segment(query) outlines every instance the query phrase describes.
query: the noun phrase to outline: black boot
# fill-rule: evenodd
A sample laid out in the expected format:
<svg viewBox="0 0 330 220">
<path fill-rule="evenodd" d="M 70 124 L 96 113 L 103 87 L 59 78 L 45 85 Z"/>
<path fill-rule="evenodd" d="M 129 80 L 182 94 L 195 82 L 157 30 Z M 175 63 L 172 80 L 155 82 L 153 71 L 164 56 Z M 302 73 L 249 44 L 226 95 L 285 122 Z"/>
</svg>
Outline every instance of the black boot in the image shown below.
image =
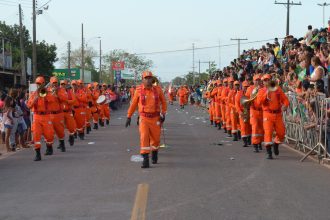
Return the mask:
<svg viewBox="0 0 330 220">
<path fill-rule="evenodd" d="M 224 126 L 224 133 L 227 133 L 227 130 Z"/>
<path fill-rule="evenodd" d="M 255 153 L 259 153 L 259 151 L 258 144 L 254 144 L 253 147 L 254 145 L 254 151 Z"/>
<path fill-rule="evenodd" d="M 36 154 L 34 160 L 35 161 L 40 161 L 41 160 L 41 156 L 40 149 L 36 149 L 35 152 L 36 150 Z"/>
<path fill-rule="evenodd" d="M 141 168 L 149 168 L 150 167 L 149 162 L 149 154 L 142 154 L 143 158 L 143 162 Z"/>
<path fill-rule="evenodd" d="M 157 164 L 158 160 L 158 151 L 152 151 L 152 164 Z"/>
<path fill-rule="evenodd" d="M 213 121 L 211 119 L 210 121 L 210 125 L 213 125 Z"/>
<path fill-rule="evenodd" d="M 267 146 L 267 159 L 273 159 L 272 154 L 272 150 L 270 145 L 268 148 Z"/>
<path fill-rule="evenodd" d="M 77 139 L 77 132 L 74 133 L 74 138 Z"/>
<path fill-rule="evenodd" d="M 50 144 L 48 145 L 47 146 L 47 147 L 45 155 L 47 155 L 48 156 L 53 154 L 53 148 L 51 144 Z"/>
<path fill-rule="evenodd" d="M 233 133 L 233 141 L 238 141 L 238 134 L 237 133 Z"/>
<path fill-rule="evenodd" d="M 232 135 L 231 130 L 228 130 L 227 133 L 228 133 L 228 137 L 232 137 Z"/>
<path fill-rule="evenodd" d="M 99 123 L 101 127 L 104 127 L 104 121 L 102 120 L 100 120 Z"/>
<path fill-rule="evenodd" d="M 90 132 L 89 127 L 86 127 L 86 134 L 89 134 Z"/>
<path fill-rule="evenodd" d="M 218 130 L 221 130 L 222 125 L 221 121 L 218 125 Z"/>
<path fill-rule="evenodd" d="M 248 147 L 247 141 L 247 137 L 244 137 L 242 138 L 243 142 L 243 147 Z"/>
<path fill-rule="evenodd" d="M 279 154 L 279 144 L 278 143 L 274 143 L 273 146 L 274 153 L 277 157 Z"/>
<path fill-rule="evenodd" d="M 106 125 L 109 125 L 109 121 L 110 122 L 108 118 L 106 121 Z"/>
<path fill-rule="evenodd" d="M 218 127 L 218 123 L 216 121 L 214 124 L 214 127 Z"/>
<path fill-rule="evenodd" d="M 238 131 L 237 135 L 238 133 L 238 139 L 241 140 L 241 131 Z"/>
<path fill-rule="evenodd" d="M 260 142 L 259 147 L 258 145 L 260 152 L 262 149 L 262 144 Z"/>
<path fill-rule="evenodd" d="M 94 123 L 94 125 L 93 129 L 98 130 L 98 124 L 96 123 Z"/>
<path fill-rule="evenodd" d="M 64 140 L 60 140 L 60 145 L 59 145 L 61 152 L 65 152 L 66 151 L 65 144 Z"/>
<path fill-rule="evenodd" d="M 73 146 L 74 144 L 74 138 L 75 140 L 74 135 L 70 135 L 69 138 L 69 142 L 70 146 Z"/>
<path fill-rule="evenodd" d="M 250 145 L 252 144 L 252 140 L 250 139 L 253 137 L 249 136 L 247 140 L 247 144 Z"/>
<path fill-rule="evenodd" d="M 79 136 L 80 140 L 84 140 L 84 133 L 79 133 Z"/>
</svg>

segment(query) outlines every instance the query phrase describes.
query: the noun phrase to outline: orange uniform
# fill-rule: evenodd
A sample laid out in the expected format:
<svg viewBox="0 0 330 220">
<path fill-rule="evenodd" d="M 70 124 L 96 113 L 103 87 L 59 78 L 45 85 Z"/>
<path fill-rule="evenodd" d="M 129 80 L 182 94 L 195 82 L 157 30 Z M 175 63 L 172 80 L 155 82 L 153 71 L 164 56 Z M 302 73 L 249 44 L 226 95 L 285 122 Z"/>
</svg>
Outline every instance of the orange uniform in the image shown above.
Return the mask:
<svg viewBox="0 0 330 220">
<path fill-rule="evenodd" d="M 289 101 L 287 97 L 284 93 L 281 88 L 278 87 L 275 91 L 269 91 L 265 88 L 261 89 L 258 94 L 257 101 L 262 107 L 263 113 L 263 127 L 265 132 L 264 141 L 264 146 L 269 146 L 274 143 L 279 144 L 283 142 L 285 137 L 285 127 L 282 116 L 282 106 L 289 107 Z M 276 137 L 273 143 L 273 134 L 274 130 L 276 133 Z"/>
<path fill-rule="evenodd" d="M 226 111 L 226 101 L 229 91 L 229 89 L 227 85 L 225 85 L 222 89 L 220 98 L 221 102 L 221 114 L 224 130 L 225 128 L 225 133 L 227 129 L 227 124 L 226 120 L 227 122 Z"/>
<path fill-rule="evenodd" d="M 235 105 L 235 98 L 237 91 L 234 89 L 230 91 L 228 95 L 228 103 L 230 110 L 231 129 L 232 134 L 234 134 L 238 133 L 238 126 L 239 128 L 238 120 L 238 116 Z"/>
<path fill-rule="evenodd" d="M 98 129 L 99 113 L 100 110 L 98 105 L 97 102 L 96 102 L 100 95 L 100 92 L 98 88 L 94 88 L 94 90 L 92 92 L 92 97 L 93 107 L 91 109 L 93 120 L 94 125 L 94 129 Z"/>
<path fill-rule="evenodd" d="M 258 145 L 262 143 L 264 138 L 263 119 L 263 115 L 262 108 L 255 102 L 257 101 L 253 101 L 250 106 L 250 122 L 252 129 L 252 144 L 254 145 Z M 248 88 L 245 95 L 246 95 L 247 98 L 250 98 L 255 87 L 254 85 Z"/>
<path fill-rule="evenodd" d="M 56 101 L 53 96 L 48 93 L 48 91 L 46 97 L 40 97 L 39 95 L 39 91 L 36 91 L 31 94 L 27 103 L 28 108 L 30 108 L 33 113 L 32 130 L 33 134 L 33 138 L 35 149 L 40 149 L 41 147 L 41 137 L 44 136 L 47 146 L 52 145 L 54 140 L 54 130 L 51 118 L 49 104 L 51 104 Z"/>
<path fill-rule="evenodd" d="M 86 88 L 84 88 L 84 90 L 86 94 L 87 101 L 86 110 L 86 120 L 85 124 L 87 132 L 88 135 L 89 131 L 91 131 L 91 126 L 90 122 L 92 119 L 92 114 L 93 100 L 92 93 L 90 89 Z"/>
<path fill-rule="evenodd" d="M 214 115 L 213 120 L 216 124 L 217 126 L 220 122 L 220 115 L 221 117 L 220 109 L 220 105 L 218 99 L 218 92 L 220 88 L 219 87 L 215 87 L 212 91 L 211 94 L 213 106 Z"/>
<path fill-rule="evenodd" d="M 63 110 L 65 127 L 68 129 L 70 135 L 74 135 L 74 134 L 76 130 L 76 126 L 72 111 L 74 102 L 75 102 L 75 96 L 72 92 L 71 90 L 65 90 L 63 87 L 63 90 L 65 94 L 67 97 L 66 99 L 61 101 L 61 109 Z"/>
<path fill-rule="evenodd" d="M 64 138 L 65 134 L 64 133 L 64 115 L 61 107 L 61 103 L 63 102 L 67 102 L 68 98 L 65 89 L 61 88 L 56 89 L 49 87 L 48 88 L 48 93 L 52 98 L 54 101 L 48 104 L 49 112 L 50 110 L 50 115 L 55 132 L 60 141 L 65 139 Z"/>
<path fill-rule="evenodd" d="M 235 100 L 235 107 L 237 112 L 239 116 L 239 120 L 241 135 L 242 138 L 244 143 L 244 147 L 247 147 L 248 145 L 249 139 L 251 136 L 251 126 L 249 120 L 249 109 L 247 109 L 246 116 L 243 115 L 244 109 L 244 105 L 243 107 L 240 101 L 243 96 L 245 96 L 244 92 L 241 90 L 236 93 Z"/>
<path fill-rule="evenodd" d="M 139 127 L 140 135 L 140 154 L 149 154 L 151 150 L 154 151 L 158 151 L 160 143 L 161 126 L 160 119 L 160 114 L 166 114 L 167 106 L 165 98 L 162 89 L 158 86 L 153 86 L 149 89 L 143 85 L 137 88 L 128 111 L 127 117 L 131 118 L 137 107 L 140 117 Z"/>
<path fill-rule="evenodd" d="M 212 126 L 213 122 L 213 117 L 214 119 L 213 114 L 213 108 L 211 102 L 212 102 L 211 99 L 211 92 L 207 91 L 204 95 L 204 99 L 205 97 L 208 101 L 209 99 L 209 106 L 208 111 L 209 115 L 209 119 L 211 123 Z"/>
<path fill-rule="evenodd" d="M 77 91 L 75 91 L 76 100 L 74 104 L 74 109 L 75 113 L 74 116 L 76 123 L 77 130 L 80 135 L 82 135 L 79 137 L 83 138 L 84 131 L 86 118 L 86 112 L 87 100 L 87 96 L 84 90 L 85 89 L 77 89 Z"/>
<path fill-rule="evenodd" d="M 179 103 L 182 109 L 184 106 L 185 104 L 186 106 L 186 96 L 188 92 L 186 88 L 182 86 L 181 86 L 178 91 L 177 94 L 177 95 L 179 98 Z"/>
</svg>

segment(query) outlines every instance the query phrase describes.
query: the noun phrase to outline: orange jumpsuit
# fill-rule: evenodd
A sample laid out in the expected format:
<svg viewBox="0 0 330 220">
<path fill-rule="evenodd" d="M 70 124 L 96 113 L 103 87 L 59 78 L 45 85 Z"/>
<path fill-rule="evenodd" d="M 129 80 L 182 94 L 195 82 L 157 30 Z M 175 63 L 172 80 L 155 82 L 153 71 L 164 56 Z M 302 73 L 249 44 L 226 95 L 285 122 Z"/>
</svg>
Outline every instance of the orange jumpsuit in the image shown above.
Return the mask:
<svg viewBox="0 0 330 220">
<path fill-rule="evenodd" d="M 217 100 L 216 98 L 217 105 L 216 114 L 218 114 L 219 121 L 218 124 L 219 122 L 223 122 L 222 119 L 221 106 L 222 104 L 221 99 L 221 95 L 223 87 L 224 86 L 220 86 L 219 88 L 218 86 L 217 95 Z"/>
<path fill-rule="evenodd" d="M 162 89 L 158 86 L 153 86 L 150 89 L 146 88 L 143 85 L 137 89 L 135 93 L 131 104 L 128 110 L 127 118 L 131 118 L 137 107 L 139 112 L 140 118 L 139 126 L 140 136 L 140 154 L 148 154 L 152 151 L 156 151 L 159 150 L 161 129 L 160 114 L 166 114 L 167 106 L 166 100 L 163 93 Z"/>
<path fill-rule="evenodd" d="M 109 103 L 105 103 L 101 105 L 103 110 L 103 116 L 102 120 L 104 121 L 105 120 L 110 120 L 110 110 Z M 103 95 L 110 97 L 110 93 L 111 91 L 109 90 L 107 90 L 103 92 Z"/>
<path fill-rule="evenodd" d="M 75 101 L 75 96 L 70 89 L 66 91 L 63 87 L 65 93 L 67 97 L 66 101 L 61 101 L 61 109 L 63 110 L 64 120 L 65 125 L 68 130 L 70 135 L 73 135 L 76 131 L 76 124 L 73 115 L 72 111 L 73 105 Z"/>
<path fill-rule="evenodd" d="M 86 88 L 84 89 L 86 94 L 87 99 L 86 112 L 86 127 L 90 127 L 91 126 L 90 122 L 92 119 L 92 114 L 93 100 L 92 93 L 90 89 Z"/>
<path fill-rule="evenodd" d="M 35 149 L 40 149 L 41 147 L 41 138 L 43 135 L 46 141 L 46 144 L 53 144 L 54 138 L 54 130 L 49 112 L 49 104 L 55 101 L 53 97 L 49 94 L 48 94 L 44 97 L 40 97 L 37 90 L 33 93 L 32 93 L 27 103 L 27 107 L 31 109 L 33 113 L 32 127 L 33 137 L 33 138 Z M 38 99 L 34 102 L 34 100 L 37 95 Z"/>
<path fill-rule="evenodd" d="M 235 100 L 235 107 L 237 112 L 239 116 L 239 120 L 241 135 L 242 138 L 246 138 L 251 136 L 251 126 L 249 121 L 244 121 L 244 119 L 242 116 L 244 109 L 240 102 L 241 99 L 244 94 L 244 92 L 243 91 L 239 91 L 236 93 Z"/>
<path fill-rule="evenodd" d="M 182 106 L 186 104 L 185 95 L 186 97 L 187 92 L 186 88 L 180 88 L 177 93 L 177 94 L 179 97 L 179 102 L 180 106 Z"/>
<path fill-rule="evenodd" d="M 212 124 L 213 122 L 213 108 L 211 104 L 212 100 L 211 102 L 211 93 L 207 91 L 204 96 L 205 98 L 209 100 L 209 107 L 208 111 L 209 115 L 209 119 L 211 122 Z"/>
<path fill-rule="evenodd" d="M 220 96 L 221 102 L 221 114 L 223 123 L 223 127 L 226 129 L 227 124 L 225 123 L 227 123 L 226 110 L 226 99 L 228 95 L 229 91 L 229 88 L 226 86 L 224 86 L 221 92 L 221 98 Z"/>
<path fill-rule="evenodd" d="M 237 91 L 234 89 L 230 91 L 228 95 L 228 102 L 230 110 L 230 115 L 231 127 L 231 131 L 233 134 L 237 133 L 239 129 L 238 116 L 235 105 L 235 98 Z"/>
<path fill-rule="evenodd" d="M 93 105 L 91 109 L 92 116 L 93 118 L 93 122 L 94 124 L 98 124 L 99 118 L 99 107 L 97 103 L 98 102 L 96 102 L 100 95 L 100 93 L 99 89 L 94 89 L 92 92 L 92 99 Z"/>
<path fill-rule="evenodd" d="M 80 134 L 84 133 L 84 130 L 86 118 L 86 110 L 87 100 L 87 96 L 84 90 L 82 89 L 77 89 L 77 91 L 75 91 L 76 100 L 74 104 L 74 109 L 75 113 L 74 116 L 76 123 L 77 130 Z"/>
<path fill-rule="evenodd" d="M 220 110 L 220 106 L 218 100 L 218 95 L 219 87 L 216 87 L 212 90 L 211 95 L 211 96 L 213 100 L 213 104 L 214 116 L 213 121 L 214 119 L 215 123 L 219 124 L 220 122 L 220 115 L 221 117 Z"/>
<path fill-rule="evenodd" d="M 256 100 L 252 102 L 250 106 L 250 122 L 252 129 L 252 144 L 256 145 L 262 143 L 264 138 L 263 119 L 263 114 L 262 109 L 256 102 Z M 252 92 L 255 87 L 254 85 L 253 85 L 249 87 L 246 92 L 246 97 L 249 98 L 251 97 Z"/>
<path fill-rule="evenodd" d="M 264 119 L 263 122 L 263 126 L 265 134 L 264 139 L 264 145 L 268 146 L 273 144 L 273 133 L 275 130 L 276 134 L 274 142 L 277 144 L 283 143 L 285 136 L 285 127 L 282 116 L 282 107 L 284 106 L 288 107 L 290 103 L 287 97 L 284 93 L 281 88 L 278 87 L 276 91 L 267 92 L 267 88 L 264 88 L 259 91 L 257 98 L 257 103 L 261 105 L 263 110 L 263 115 Z"/>
<path fill-rule="evenodd" d="M 48 106 L 50 113 L 51 120 L 56 134 L 59 139 L 60 140 L 64 140 L 65 133 L 64 132 L 64 115 L 60 103 L 65 102 L 67 102 L 68 98 L 65 89 L 62 88 L 58 88 L 56 92 L 52 93 L 52 89 L 50 86 L 48 89 L 48 93 L 51 95 L 54 100 L 54 101 L 48 104 Z"/>
<path fill-rule="evenodd" d="M 233 101 L 235 94 L 235 90 L 233 89 L 229 89 L 228 96 L 227 94 L 226 101 L 226 107 L 225 105 L 226 113 L 226 127 L 227 131 L 231 131 L 233 130 L 236 132 L 232 132 L 234 133 L 237 132 L 237 128 L 236 126 L 236 130 L 232 127 L 232 107 Z"/>
</svg>

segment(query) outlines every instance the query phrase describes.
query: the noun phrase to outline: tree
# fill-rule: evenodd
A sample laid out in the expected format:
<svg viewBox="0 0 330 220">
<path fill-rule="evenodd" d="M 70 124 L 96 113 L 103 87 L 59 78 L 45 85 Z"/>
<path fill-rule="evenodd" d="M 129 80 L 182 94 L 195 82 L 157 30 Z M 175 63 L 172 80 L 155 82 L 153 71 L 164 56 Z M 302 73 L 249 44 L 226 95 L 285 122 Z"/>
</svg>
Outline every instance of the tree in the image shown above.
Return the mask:
<svg viewBox="0 0 330 220">
<path fill-rule="evenodd" d="M 137 75 L 137 79 L 140 79 L 141 75 L 140 73 L 141 73 L 146 70 L 148 70 L 152 67 L 153 63 L 152 61 L 136 55 L 134 54 L 130 54 L 127 52 L 123 50 L 113 50 L 104 56 L 103 61 L 104 66 L 102 66 L 103 70 L 107 73 L 111 73 L 108 75 L 109 77 L 103 75 L 107 75 L 106 74 L 102 74 L 103 77 L 111 79 L 111 76 L 113 79 L 113 72 L 111 68 L 112 62 L 123 61 L 125 62 L 125 68 L 133 69 L 135 70 Z"/>
<path fill-rule="evenodd" d="M 175 77 L 172 81 L 173 85 L 178 86 L 185 84 L 186 82 L 185 78 L 181 77 Z"/>
<path fill-rule="evenodd" d="M 54 63 L 58 60 L 56 52 L 57 48 L 55 44 L 49 44 L 44 41 L 40 41 L 42 42 L 37 42 L 36 46 L 37 58 L 37 66 L 38 74 L 46 75 L 47 76 L 52 76 L 52 72 L 54 69 Z M 27 51 L 27 55 L 32 58 L 32 43 L 28 46 Z"/>
<path fill-rule="evenodd" d="M 212 75 L 217 69 L 217 64 L 216 66 L 215 62 L 211 62 L 210 64 L 210 68 L 205 71 L 210 75 Z"/>
</svg>

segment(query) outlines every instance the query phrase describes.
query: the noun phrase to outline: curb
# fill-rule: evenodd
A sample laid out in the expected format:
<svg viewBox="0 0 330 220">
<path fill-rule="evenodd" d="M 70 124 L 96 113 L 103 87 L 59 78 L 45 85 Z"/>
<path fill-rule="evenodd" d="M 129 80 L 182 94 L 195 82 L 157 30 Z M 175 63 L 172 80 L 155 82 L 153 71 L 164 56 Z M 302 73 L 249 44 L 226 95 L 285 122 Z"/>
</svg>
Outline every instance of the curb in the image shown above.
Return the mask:
<svg viewBox="0 0 330 220">
<path fill-rule="evenodd" d="M 319 161 L 319 160 L 312 156 L 310 156 L 305 159 L 308 159 L 314 162 L 319 164 L 324 167 L 328 169 L 330 169 L 330 165 L 323 162 L 324 161 L 320 162 Z M 304 156 L 306 155 L 302 152 L 293 148 L 293 147 L 285 143 L 284 143 L 280 145 L 284 147 L 285 147 L 285 148 L 297 153 L 302 156 Z"/>
</svg>

